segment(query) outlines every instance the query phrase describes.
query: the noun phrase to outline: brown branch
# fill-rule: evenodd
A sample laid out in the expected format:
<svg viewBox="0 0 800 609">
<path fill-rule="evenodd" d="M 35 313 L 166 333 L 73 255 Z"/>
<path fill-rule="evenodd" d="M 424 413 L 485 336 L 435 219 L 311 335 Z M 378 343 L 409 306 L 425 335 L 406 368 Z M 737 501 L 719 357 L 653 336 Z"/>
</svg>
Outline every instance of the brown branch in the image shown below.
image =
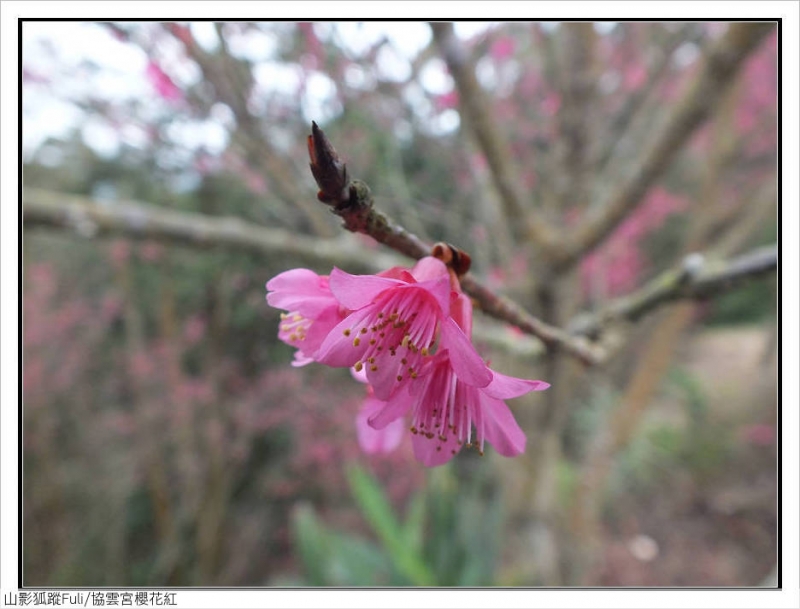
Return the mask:
<svg viewBox="0 0 800 609">
<path fill-rule="evenodd" d="M 318 265 L 339 265 L 347 268 L 373 272 L 394 266 L 402 262 L 395 257 L 379 252 L 365 253 L 363 247 L 350 239 L 325 239 L 302 236 L 284 230 L 263 228 L 234 217 L 214 217 L 201 214 L 175 211 L 137 202 L 100 203 L 84 197 L 29 188 L 25 188 L 23 194 L 23 219 L 25 227 L 50 227 L 73 230 L 82 236 L 119 235 L 138 240 L 148 239 L 204 249 L 220 248 L 272 257 L 293 257 Z"/>
<path fill-rule="evenodd" d="M 555 143 L 555 151 L 559 169 L 556 173 L 556 187 L 562 209 L 571 205 L 584 205 L 588 198 L 589 143 L 597 122 L 593 116 L 596 93 L 595 46 L 597 37 L 592 22 L 564 23 L 559 30 L 560 54 L 564 61 L 559 73 L 559 89 L 561 100 L 557 115 L 559 135 Z"/>
<path fill-rule="evenodd" d="M 576 230 L 575 235 L 563 248 L 553 250 L 551 261 L 556 268 L 564 268 L 576 262 L 583 254 L 596 246 L 611 233 L 618 224 L 639 202 L 656 179 L 660 177 L 693 132 L 715 109 L 746 58 L 773 28 L 774 23 L 732 23 L 723 37 L 712 46 L 700 70 L 688 91 L 672 112 L 661 129 L 642 153 L 641 162 L 631 169 L 628 174 L 600 207 L 600 213 L 590 217 Z"/>
<path fill-rule="evenodd" d="M 475 77 L 474 67 L 467 57 L 463 47 L 458 41 L 454 33 L 452 23 L 430 23 L 436 42 L 454 80 L 459 93 L 460 105 L 466 126 L 471 130 L 486 158 L 492 178 L 508 217 L 523 224 L 530 240 L 540 248 L 555 247 L 559 240 L 555 238 L 553 229 L 527 212 L 525 198 L 519 190 L 518 185 L 522 183 L 512 171 L 513 163 L 509 153 L 510 148 L 502 138 L 492 115 L 488 98 Z"/>
<path fill-rule="evenodd" d="M 348 230 L 369 235 L 379 242 L 415 259 L 430 255 L 431 246 L 396 224 L 389 218 L 374 208 L 371 191 L 363 181 L 350 179 L 345 165 L 330 142 L 316 123 L 312 123 L 312 133 L 308 139 L 308 144 L 311 170 L 320 188 L 318 199 L 331 207 L 333 212 L 344 220 L 344 227 Z M 535 336 L 543 341 L 548 348 L 559 347 L 587 364 L 598 364 L 605 358 L 604 350 L 580 337 L 573 337 L 561 329 L 549 325 L 528 313 L 518 304 L 507 298 L 496 294 L 473 276 L 468 274 L 461 278 L 461 285 L 465 292 L 475 299 L 485 313 L 516 326 L 524 332 Z"/>
<path fill-rule="evenodd" d="M 667 271 L 640 289 L 605 306 L 600 312 L 578 316 L 569 325 L 570 333 L 577 335 L 593 335 L 612 322 L 621 321 L 635 321 L 663 304 L 680 299 L 699 299 L 715 295 L 738 286 L 744 281 L 775 271 L 777 267 L 777 245 L 772 245 L 756 249 L 726 262 L 707 261 L 700 253 L 689 254 L 677 268 Z"/>
</svg>

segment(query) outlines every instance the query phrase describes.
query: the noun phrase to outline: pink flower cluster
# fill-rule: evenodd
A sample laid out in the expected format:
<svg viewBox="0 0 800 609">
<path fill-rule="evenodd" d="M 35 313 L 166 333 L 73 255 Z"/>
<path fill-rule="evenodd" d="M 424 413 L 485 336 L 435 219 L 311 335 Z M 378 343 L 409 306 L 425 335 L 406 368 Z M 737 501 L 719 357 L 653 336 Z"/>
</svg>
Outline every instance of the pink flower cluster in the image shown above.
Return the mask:
<svg viewBox="0 0 800 609">
<path fill-rule="evenodd" d="M 437 258 L 425 257 L 411 269 L 396 267 L 376 275 L 355 276 L 334 268 L 330 276 L 320 276 L 307 269 L 294 269 L 280 274 L 266 283 L 268 304 L 283 311 L 278 338 L 296 348 L 294 366 L 317 362 L 334 367 L 351 367 L 356 378 L 368 384 L 368 396 L 357 421 L 359 441 L 365 452 L 386 452 L 398 446 L 409 416 L 415 457 L 427 466 L 441 465 L 451 459 L 464 446 L 474 447 L 482 454 L 487 439 L 500 454 L 511 457 L 524 452 L 526 439 L 503 400 L 550 387 L 546 382 L 508 377 L 490 369 L 477 353 L 471 341 L 472 307 L 469 298 L 462 293 L 454 274 Z"/>
</svg>

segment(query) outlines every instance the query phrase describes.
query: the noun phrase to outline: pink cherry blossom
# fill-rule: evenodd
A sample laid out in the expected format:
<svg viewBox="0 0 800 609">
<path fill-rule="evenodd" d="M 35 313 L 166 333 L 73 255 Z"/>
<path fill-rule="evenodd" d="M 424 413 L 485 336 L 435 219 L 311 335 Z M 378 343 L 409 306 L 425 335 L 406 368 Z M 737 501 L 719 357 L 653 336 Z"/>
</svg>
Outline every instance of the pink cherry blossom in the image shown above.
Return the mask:
<svg viewBox="0 0 800 609">
<path fill-rule="evenodd" d="M 447 463 L 463 446 L 474 447 L 482 454 L 487 439 L 501 455 L 510 457 L 523 453 L 527 439 L 503 400 L 548 388 L 549 384 L 542 381 L 521 379 L 504 375 L 492 370 L 479 359 L 485 374 L 491 378 L 488 384 L 479 387 L 471 382 L 476 376 L 461 376 L 454 365 L 454 360 L 464 356 L 444 347 L 432 357 L 427 359 L 416 380 L 401 387 L 368 422 L 378 430 L 403 419 L 410 411 L 412 439 L 415 456 L 425 465 L 430 467 Z M 452 322 L 467 335 L 471 335 L 472 309 L 470 301 L 463 293 L 454 292 L 452 296 Z"/>
<path fill-rule="evenodd" d="M 315 355 L 327 335 L 341 320 L 345 313 L 330 290 L 328 277 L 319 275 L 308 269 L 294 269 L 277 275 L 266 284 L 268 292 L 267 297 L 268 305 L 288 311 L 281 315 L 278 337 L 284 342 L 297 348 L 292 366 L 303 366 L 315 360 Z"/>
<path fill-rule="evenodd" d="M 430 355 L 439 337 L 442 343 L 450 346 L 457 355 L 453 357 L 453 365 L 459 374 L 478 386 L 485 386 L 492 378 L 483 369 L 482 362 L 468 339 L 450 316 L 450 274 L 443 262 L 431 257 L 421 259 L 410 272 L 400 271 L 397 278 L 371 275 L 355 276 L 336 269 L 331 273 L 330 288 L 340 304 L 352 312 L 333 329 L 320 347 L 317 361 L 333 367 L 354 367 L 358 371 L 364 369 L 377 397 L 385 401 L 402 383 L 416 378 L 426 356 Z"/>
<path fill-rule="evenodd" d="M 398 266 L 376 275 L 351 275 L 334 267 L 329 278 L 304 268 L 283 272 L 267 283 L 269 305 L 286 310 L 279 327 L 279 339 L 298 348 L 293 366 L 315 361 L 334 367 L 351 367 L 355 378 L 368 384 L 368 396 L 356 420 L 359 444 L 366 453 L 390 452 L 400 443 L 408 415 L 415 455 L 426 467 L 444 464 L 464 446 L 474 447 L 482 453 L 488 440 L 502 456 L 516 456 L 525 450 L 526 439 L 504 400 L 550 387 L 546 382 L 510 377 L 491 370 L 471 344 L 472 304 L 461 291 L 454 273 L 438 258 L 424 257 L 410 270 Z"/>
<path fill-rule="evenodd" d="M 463 446 L 474 447 L 482 454 L 487 439 L 502 456 L 513 457 L 525 451 L 526 437 L 519 427 L 504 400 L 522 395 L 529 392 L 547 389 L 550 385 L 544 381 L 527 380 L 503 375 L 486 368 L 493 376 L 487 387 L 479 388 L 459 379 L 452 366 L 449 350 L 438 353 L 427 362 L 418 383 L 409 383 L 399 390 L 368 423 L 377 429 L 382 429 L 410 412 L 412 439 L 415 455 L 424 465 L 431 467 L 447 463 Z"/>
</svg>

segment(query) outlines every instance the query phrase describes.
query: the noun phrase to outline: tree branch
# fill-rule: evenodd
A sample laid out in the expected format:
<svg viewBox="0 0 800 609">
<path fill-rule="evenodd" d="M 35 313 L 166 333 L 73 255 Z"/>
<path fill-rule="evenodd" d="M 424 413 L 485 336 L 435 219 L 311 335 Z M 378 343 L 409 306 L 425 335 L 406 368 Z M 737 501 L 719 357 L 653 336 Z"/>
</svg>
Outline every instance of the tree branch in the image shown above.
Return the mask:
<svg viewBox="0 0 800 609">
<path fill-rule="evenodd" d="M 618 224 L 639 202 L 653 183 L 665 170 L 692 133 L 714 110 L 747 56 L 774 27 L 773 23 L 732 23 L 725 34 L 710 50 L 703 65 L 685 96 L 676 106 L 664 125 L 641 155 L 641 162 L 631 169 L 621 183 L 600 207 L 601 211 L 578 227 L 574 237 L 563 248 L 555 249 L 551 262 L 558 268 L 564 268 L 576 262 L 583 254 L 596 246 L 611 233 Z"/>
<path fill-rule="evenodd" d="M 366 183 L 349 178 L 346 167 L 330 142 L 316 123 L 312 123 L 312 133 L 308 138 L 311 171 L 320 189 L 317 198 L 331 207 L 333 212 L 341 217 L 347 230 L 366 234 L 378 241 L 410 257 L 418 259 L 431 254 L 431 246 L 395 223 L 382 213 L 374 209 L 372 194 Z M 548 348 L 559 347 L 589 365 L 601 363 L 605 356 L 605 350 L 581 337 L 573 337 L 563 330 L 549 325 L 528 313 L 518 304 L 507 298 L 496 294 L 471 275 L 467 274 L 460 279 L 462 289 L 473 298 L 485 313 L 516 326 L 524 332 L 535 336 L 543 341 Z"/>
<path fill-rule="evenodd" d="M 367 272 L 373 272 L 401 264 L 401 259 L 379 252 L 365 252 L 363 246 L 348 238 L 324 239 L 301 236 L 284 230 L 263 228 L 233 217 L 215 217 L 194 213 L 173 211 L 147 204 L 130 202 L 100 203 L 84 197 L 25 187 L 23 194 L 23 222 L 26 227 L 54 227 L 73 230 L 82 236 L 119 235 L 135 239 L 150 239 L 205 249 L 217 247 L 275 257 L 295 257 L 317 265 L 338 265 Z"/>
<path fill-rule="evenodd" d="M 758 277 L 777 268 L 777 244 L 756 249 L 726 262 L 708 262 L 702 254 L 694 253 L 687 256 L 677 268 L 667 271 L 640 289 L 605 306 L 599 313 L 580 315 L 569 324 L 569 331 L 575 335 L 593 335 L 613 321 L 635 321 L 664 303 L 682 299 L 699 299 L 715 295 L 739 285 L 743 281 Z"/>
<path fill-rule="evenodd" d="M 455 82 L 459 93 L 460 107 L 465 119 L 464 123 L 472 132 L 487 160 L 493 180 L 508 217 L 523 223 L 528 237 L 540 248 L 556 247 L 559 241 L 554 235 L 553 229 L 540 221 L 526 210 L 525 198 L 519 191 L 517 185 L 523 183 L 514 175 L 512 159 L 509 155 L 510 148 L 503 140 L 494 123 L 488 99 L 475 76 L 474 67 L 468 60 L 454 33 L 452 23 L 430 23 L 435 40 Z"/>
</svg>

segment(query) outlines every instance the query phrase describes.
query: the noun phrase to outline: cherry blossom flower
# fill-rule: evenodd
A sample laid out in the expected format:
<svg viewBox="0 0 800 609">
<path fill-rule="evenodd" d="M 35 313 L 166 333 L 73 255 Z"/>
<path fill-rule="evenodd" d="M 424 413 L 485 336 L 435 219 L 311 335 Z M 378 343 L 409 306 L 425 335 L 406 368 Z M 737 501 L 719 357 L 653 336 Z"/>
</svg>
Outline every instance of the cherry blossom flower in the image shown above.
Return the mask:
<svg viewBox="0 0 800 609">
<path fill-rule="evenodd" d="M 486 386 L 478 386 L 472 383 L 474 376 L 461 377 L 453 364 L 453 350 L 444 348 L 426 361 L 415 382 L 407 384 L 395 393 L 368 422 L 377 429 L 383 429 L 411 413 L 412 442 L 416 458 L 425 465 L 431 467 L 446 463 L 464 446 L 476 448 L 482 455 L 487 439 L 502 456 L 513 457 L 525 451 L 526 439 L 508 407 L 503 400 L 521 396 L 529 392 L 547 389 L 550 385 L 544 381 L 522 379 L 504 375 L 492 370 L 481 360 L 473 348 L 457 357 L 478 358 L 472 365 L 481 366 L 491 380 Z M 472 309 L 469 299 L 461 292 L 454 292 L 452 306 L 453 320 L 467 335 L 471 335 Z"/>
<path fill-rule="evenodd" d="M 443 262 L 431 257 L 425 257 L 409 272 L 400 271 L 398 278 L 368 275 L 354 276 L 334 268 L 330 278 L 330 288 L 340 304 L 351 311 L 326 337 L 319 350 L 317 361 L 333 367 L 353 367 L 358 371 L 364 369 L 378 399 L 387 400 L 402 383 L 416 378 L 425 358 L 431 354 L 438 341 L 451 347 L 453 366 L 461 376 L 468 379 L 476 386 L 486 386 L 491 379 L 470 341 L 450 316 L 450 274 Z"/>
<path fill-rule="evenodd" d="M 335 267 L 328 278 L 307 269 L 296 269 L 280 274 L 267 283 L 269 305 L 288 311 L 282 315 L 278 338 L 297 348 L 294 365 L 299 366 L 314 361 L 333 367 L 350 367 L 356 380 L 368 383 L 368 395 L 356 420 L 359 443 L 366 453 L 390 452 L 399 445 L 409 415 L 415 457 L 428 467 L 446 463 L 464 446 L 476 448 L 482 455 L 487 440 L 505 457 L 523 453 L 527 441 L 504 400 L 550 387 L 547 382 L 510 377 L 491 370 L 471 343 L 472 306 L 468 297 L 461 292 L 455 273 L 436 257 L 425 257 L 409 270 L 398 266 L 376 275 L 351 275 Z"/>
<path fill-rule="evenodd" d="M 459 379 L 452 366 L 449 349 L 438 353 L 426 363 L 418 382 L 405 385 L 368 421 L 373 428 L 382 429 L 411 413 L 412 441 L 416 458 L 429 467 L 443 464 L 452 458 L 463 446 L 474 447 L 482 454 L 487 439 L 502 456 L 513 457 L 525 451 L 526 437 L 519 427 L 504 400 L 548 388 L 549 384 L 543 381 L 527 380 L 503 375 L 486 367 L 493 379 L 486 387 L 479 388 Z"/>
<path fill-rule="evenodd" d="M 345 312 L 330 290 L 328 276 L 321 276 L 308 269 L 301 268 L 283 272 L 272 279 L 265 285 L 269 292 L 266 297 L 269 305 L 287 311 L 281 315 L 278 335 L 280 340 L 297 348 L 292 366 L 303 366 L 314 361 L 314 357 L 326 336 L 343 318 Z"/>
</svg>

